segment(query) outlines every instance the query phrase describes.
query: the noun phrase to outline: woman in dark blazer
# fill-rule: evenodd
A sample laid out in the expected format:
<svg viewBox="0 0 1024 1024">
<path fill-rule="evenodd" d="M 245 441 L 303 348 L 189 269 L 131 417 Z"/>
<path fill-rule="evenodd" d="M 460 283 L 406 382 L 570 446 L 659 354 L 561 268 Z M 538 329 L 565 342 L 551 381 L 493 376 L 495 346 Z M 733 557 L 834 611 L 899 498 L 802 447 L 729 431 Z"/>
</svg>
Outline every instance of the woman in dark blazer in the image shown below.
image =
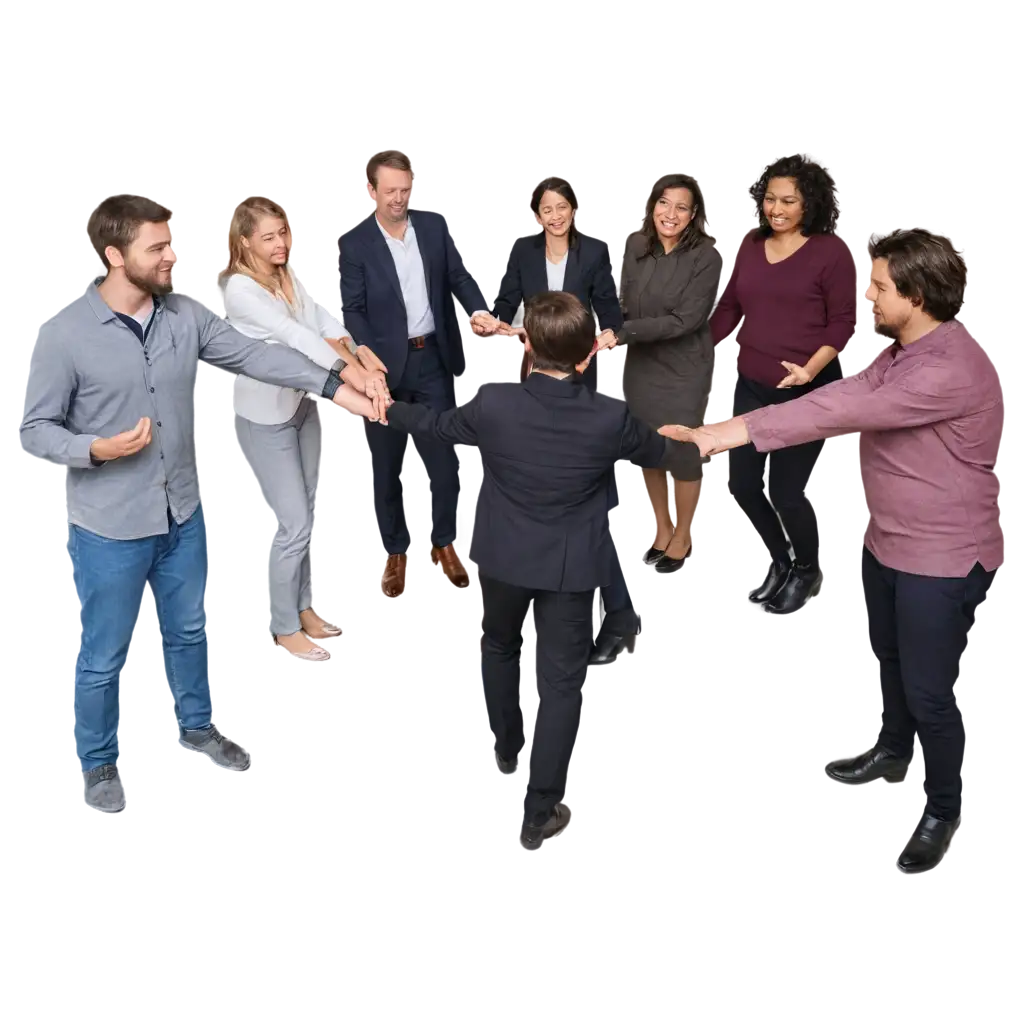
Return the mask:
<svg viewBox="0 0 1024 1024">
<path fill-rule="evenodd" d="M 489 308 L 503 328 L 511 325 L 523 302 L 543 292 L 570 292 L 594 313 L 599 333 L 598 340 L 608 347 L 615 342 L 615 332 L 624 325 L 615 279 L 615 259 L 613 243 L 602 234 L 581 230 L 576 218 L 584 200 L 575 178 L 541 176 L 528 187 L 525 204 L 539 228 L 514 241 L 506 266 L 504 282 Z M 591 657 L 596 662 L 609 662 L 626 640 L 640 631 L 621 573 L 613 566 L 611 586 L 604 591 L 605 620 Z M 592 389 L 600 382 L 599 360 L 595 350 L 581 373 L 581 380 Z"/>
<path fill-rule="evenodd" d="M 567 181 L 554 177 L 543 180 L 535 189 L 531 199 L 531 208 L 543 230 L 538 234 L 518 239 L 513 246 L 492 315 L 503 323 L 499 333 L 523 336 L 522 329 L 510 327 L 521 303 L 542 291 L 564 291 L 575 295 L 587 309 L 592 309 L 603 332 L 616 332 L 623 324 L 607 244 L 582 234 L 575 227 L 575 214 L 578 206 L 575 194 Z M 593 357 L 582 375 L 583 382 L 593 391 L 597 386 L 597 365 Z M 527 359 L 524 352 L 523 378 L 527 369 Z"/>
<path fill-rule="evenodd" d="M 677 173 L 658 179 L 649 196 L 642 228 L 627 239 L 623 261 L 620 294 L 625 323 L 614 339 L 602 346 L 627 345 L 622 391 L 632 414 L 652 426 L 675 412 L 683 412 L 702 425 L 712 382 L 714 351 L 708 321 L 714 305 L 723 262 L 707 232 L 703 197 L 695 178 Z M 701 490 L 702 460 L 694 444 L 672 444 L 662 467 L 642 471 L 656 520 L 655 540 L 643 559 L 661 574 L 679 570 L 692 552 L 691 526 Z M 673 524 L 669 507 L 666 471 L 673 476 L 676 518 Z"/>
</svg>

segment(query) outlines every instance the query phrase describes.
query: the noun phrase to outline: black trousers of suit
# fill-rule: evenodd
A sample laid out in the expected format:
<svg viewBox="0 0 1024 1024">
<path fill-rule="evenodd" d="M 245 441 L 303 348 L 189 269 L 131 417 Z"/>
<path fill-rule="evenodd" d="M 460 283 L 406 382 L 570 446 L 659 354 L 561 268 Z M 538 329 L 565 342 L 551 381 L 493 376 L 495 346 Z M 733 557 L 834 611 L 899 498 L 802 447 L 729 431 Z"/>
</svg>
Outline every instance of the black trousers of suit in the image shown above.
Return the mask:
<svg viewBox="0 0 1024 1024">
<path fill-rule="evenodd" d="M 976 564 L 966 578 L 929 577 L 899 571 L 883 566 L 865 547 L 862 558 L 862 574 L 872 648 L 879 661 L 883 706 L 879 745 L 900 757 L 912 757 L 916 733 L 925 759 L 927 812 L 946 820 L 954 820 L 960 813 L 965 732 L 953 690 L 959 674 L 959 665 L 978 607 L 985 599 L 996 573 Z"/>
<path fill-rule="evenodd" d="M 382 540 L 389 555 L 405 553 L 411 542 L 405 518 L 402 486 L 400 477 L 408 438 L 407 433 L 386 426 L 365 421 L 366 436 L 370 448 L 373 468 L 375 509 Z M 459 461 L 453 446 L 428 438 L 415 437 L 414 443 L 429 476 L 432 499 L 432 544 L 442 548 L 455 540 L 459 484 Z M 435 410 L 442 411 L 455 406 L 454 378 L 444 367 L 432 334 L 421 349 L 410 349 L 405 367 L 398 385 L 390 387 L 392 397 L 399 401 L 424 404 Z"/>
<path fill-rule="evenodd" d="M 808 566 L 818 566 L 819 535 L 815 513 L 805 493 L 813 468 L 825 445 L 821 440 L 761 454 L 750 444 L 729 451 L 729 489 L 758 532 L 774 560 L 788 560 L 790 543 L 797 563 Z M 843 376 L 837 359 L 830 362 L 810 384 L 786 389 L 771 388 L 739 374 L 735 390 L 733 416 L 739 416 L 763 407 L 793 400 Z M 770 457 L 768 497 L 764 492 L 764 471 Z"/>
<path fill-rule="evenodd" d="M 564 795 L 569 764 L 580 721 L 582 694 L 593 637 L 592 615 L 593 591 L 576 593 L 534 590 L 501 582 L 480 573 L 480 582 L 483 599 L 482 676 L 488 715 L 497 753 L 506 760 L 516 757 L 525 744 L 519 696 L 522 627 L 532 601 L 536 631 L 536 673 L 540 702 L 534 733 L 523 819 L 535 825 L 545 822 Z"/>
</svg>

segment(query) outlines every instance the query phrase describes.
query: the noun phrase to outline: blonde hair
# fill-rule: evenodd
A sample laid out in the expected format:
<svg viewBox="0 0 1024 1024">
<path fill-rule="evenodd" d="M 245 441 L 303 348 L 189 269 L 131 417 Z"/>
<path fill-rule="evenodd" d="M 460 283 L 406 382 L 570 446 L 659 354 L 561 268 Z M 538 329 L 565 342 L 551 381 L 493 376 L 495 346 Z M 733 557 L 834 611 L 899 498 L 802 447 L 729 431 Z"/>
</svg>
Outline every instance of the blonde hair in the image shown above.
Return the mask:
<svg viewBox="0 0 1024 1024">
<path fill-rule="evenodd" d="M 251 238 L 258 228 L 261 217 L 275 217 L 283 220 L 290 230 L 286 213 L 279 205 L 263 197 L 249 197 L 237 206 L 233 214 L 229 231 L 229 258 L 228 265 L 218 278 L 219 285 L 223 288 L 231 274 L 242 274 L 251 278 L 278 298 L 288 301 L 276 277 L 264 275 L 259 270 L 250 249 L 243 243 L 243 239 Z"/>
</svg>

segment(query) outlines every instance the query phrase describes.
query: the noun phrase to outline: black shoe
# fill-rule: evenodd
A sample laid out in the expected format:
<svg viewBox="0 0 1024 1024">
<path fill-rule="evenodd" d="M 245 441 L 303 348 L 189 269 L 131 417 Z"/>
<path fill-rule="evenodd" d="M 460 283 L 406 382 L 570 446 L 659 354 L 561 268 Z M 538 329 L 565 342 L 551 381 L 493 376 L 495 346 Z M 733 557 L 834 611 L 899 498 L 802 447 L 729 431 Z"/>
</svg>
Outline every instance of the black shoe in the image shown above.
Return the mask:
<svg viewBox="0 0 1024 1024">
<path fill-rule="evenodd" d="M 786 580 L 793 563 L 788 558 L 784 561 L 773 560 L 766 577 L 761 586 L 749 593 L 748 597 L 751 602 L 761 604 L 771 601 L 779 592 Z"/>
<path fill-rule="evenodd" d="M 777 614 L 788 614 L 799 610 L 813 597 L 817 596 L 821 588 L 823 576 L 819 568 L 794 564 L 790 569 L 784 582 L 774 597 L 762 605 L 766 612 Z"/>
<path fill-rule="evenodd" d="M 544 840 L 557 836 L 567 823 L 564 813 L 560 805 L 556 804 L 549 818 L 545 821 L 533 821 L 523 826 L 520 836 L 522 842 L 531 846 Z"/>
<path fill-rule="evenodd" d="M 914 833 L 898 860 L 897 867 L 905 873 L 919 873 L 930 870 L 939 864 L 949 847 L 953 836 L 960 824 L 959 816 L 954 820 L 943 820 L 925 811 Z"/>
<path fill-rule="evenodd" d="M 647 565 L 655 565 L 665 553 L 663 549 L 659 549 L 653 546 L 643 555 L 643 562 Z"/>
<path fill-rule="evenodd" d="M 656 563 L 655 570 L 659 573 L 671 573 L 680 569 L 686 561 L 692 554 L 692 542 L 690 548 L 683 557 L 679 559 L 673 558 L 664 553 Z"/>
<path fill-rule="evenodd" d="M 849 784 L 862 784 L 884 777 L 888 783 L 902 782 L 906 776 L 911 757 L 902 758 L 877 745 L 866 752 L 852 758 L 837 760 L 826 765 L 825 771 L 832 779 Z"/>
<path fill-rule="evenodd" d="M 504 774 L 509 775 L 513 773 L 517 770 L 517 758 L 505 759 L 495 750 L 495 757 L 498 768 Z"/>
<path fill-rule="evenodd" d="M 606 615 L 591 650 L 588 665 L 602 665 L 612 663 L 625 650 L 633 654 L 637 636 L 641 630 L 640 616 L 634 616 L 634 627 L 627 629 L 613 623 L 614 615 Z"/>
</svg>

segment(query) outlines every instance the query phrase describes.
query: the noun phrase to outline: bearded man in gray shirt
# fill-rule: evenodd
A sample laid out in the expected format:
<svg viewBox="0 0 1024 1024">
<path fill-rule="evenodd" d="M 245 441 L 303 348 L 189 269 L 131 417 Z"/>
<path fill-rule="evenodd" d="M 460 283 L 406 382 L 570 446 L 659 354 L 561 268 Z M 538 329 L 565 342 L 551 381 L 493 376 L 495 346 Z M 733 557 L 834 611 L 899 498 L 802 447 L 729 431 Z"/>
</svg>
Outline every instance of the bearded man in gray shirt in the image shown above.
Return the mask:
<svg viewBox="0 0 1024 1024">
<path fill-rule="evenodd" d="M 82 638 L 75 679 L 75 732 L 88 806 L 107 812 L 122 811 L 126 801 L 117 769 L 118 685 L 147 581 L 153 591 L 182 747 L 207 754 L 218 766 L 241 772 L 250 766 L 250 754 L 219 732 L 211 720 L 204 604 L 207 565 L 206 542 L 194 450 L 194 386 L 199 359 L 234 373 L 319 395 L 353 412 L 380 419 L 390 399 L 381 373 L 366 370 L 356 361 L 322 368 L 295 350 L 246 337 L 194 300 L 172 293 L 171 212 L 146 198 L 122 195 L 106 199 L 90 216 L 88 234 L 108 273 L 42 327 L 32 357 L 21 436 L 23 447 L 32 454 L 67 466 L 68 546 L 82 608 Z"/>
</svg>

